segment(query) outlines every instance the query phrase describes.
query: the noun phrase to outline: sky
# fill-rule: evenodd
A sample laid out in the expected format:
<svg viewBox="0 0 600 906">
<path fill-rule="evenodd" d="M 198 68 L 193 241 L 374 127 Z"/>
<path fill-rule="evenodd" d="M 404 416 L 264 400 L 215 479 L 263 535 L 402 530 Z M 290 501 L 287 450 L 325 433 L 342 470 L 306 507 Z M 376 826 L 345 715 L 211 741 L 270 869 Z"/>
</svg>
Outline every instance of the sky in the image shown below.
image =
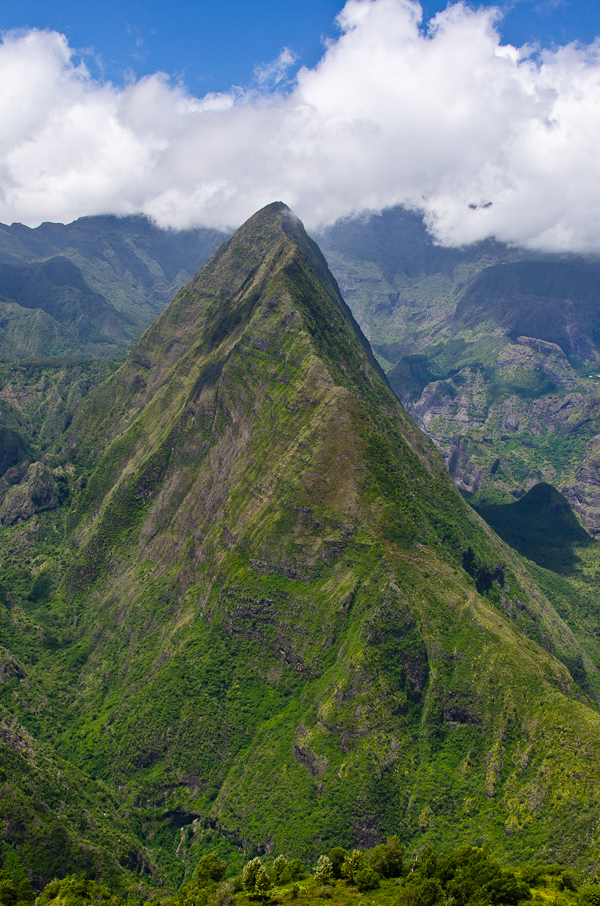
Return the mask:
<svg viewBox="0 0 600 906">
<path fill-rule="evenodd" d="M 0 8 L 0 122 L 0 221 L 36 225 L 45 220 L 67 222 L 84 215 L 145 213 L 162 226 L 178 229 L 202 224 L 233 228 L 273 199 L 286 201 L 311 229 L 340 218 L 401 203 L 422 211 L 436 240 L 456 246 L 488 236 L 547 250 L 600 253 L 600 4 L 579 0 L 515 0 L 502 6 L 408 0 L 254 0 L 148 2 L 104 0 L 103 4 L 4 0 Z"/>
</svg>

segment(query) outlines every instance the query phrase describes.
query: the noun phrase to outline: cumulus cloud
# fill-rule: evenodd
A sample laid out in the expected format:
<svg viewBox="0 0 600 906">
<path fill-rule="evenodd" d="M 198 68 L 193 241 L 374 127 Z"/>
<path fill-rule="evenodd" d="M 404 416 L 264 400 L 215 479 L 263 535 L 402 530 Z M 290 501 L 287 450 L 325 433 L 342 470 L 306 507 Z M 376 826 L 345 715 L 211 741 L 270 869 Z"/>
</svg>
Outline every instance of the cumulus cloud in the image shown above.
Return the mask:
<svg viewBox="0 0 600 906">
<path fill-rule="evenodd" d="M 121 86 L 95 81 L 59 33 L 36 31 L 6 34 L 0 47 L 0 120 L 0 219 L 35 225 L 43 220 L 67 221 L 86 214 L 144 212 L 162 225 L 178 228 L 199 224 L 236 226 L 262 205 L 278 199 L 286 201 L 311 228 L 343 216 L 403 203 L 423 210 L 434 235 L 443 243 L 460 244 L 488 236 L 547 249 L 600 252 L 600 42 L 586 47 L 571 45 L 532 55 L 531 49 L 502 45 L 495 24 L 498 12 L 488 7 L 476 10 L 457 2 L 438 14 L 424 31 L 420 6 L 413 0 L 348 0 L 338 19 L 340 36 L 328 44 L 319 63 L 312 69 L 302 68 L 286 91 L 276 90 L 294 59 L 289 51 L 257 70 L 257 88 L 196 97 L 161 73 Z"/>
</svg>

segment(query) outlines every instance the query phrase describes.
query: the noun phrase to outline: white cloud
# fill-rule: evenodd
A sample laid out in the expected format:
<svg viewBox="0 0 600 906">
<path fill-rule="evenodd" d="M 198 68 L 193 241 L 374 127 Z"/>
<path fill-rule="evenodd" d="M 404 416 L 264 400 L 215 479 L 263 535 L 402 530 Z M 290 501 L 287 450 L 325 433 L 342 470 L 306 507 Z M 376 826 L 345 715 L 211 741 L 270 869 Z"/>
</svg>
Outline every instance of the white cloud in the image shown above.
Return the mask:
<svg viewBox="0 0 600 906">
<path fill-rule="evenodd" d="M 279 84 L 286 78 L 288 70 L 297 61 L 297 57 L 289 48 L 284 47 L 278 57 L 272 62 L 265 64 L 260 64 L 255 67 L 254 74 L 259 85 L 264 86 L 273 87 Z"/>
<path fill-rule="evenodd" d="M 339 18 L 341 37 L 329 44 L 315 69 L 301 69 L 287 94 L 268 87 L 280 83 L 294 59 L 285 49 L 277 60 L 256 70 L 261 91 L 241 90 L 198 98 L 160 73 L 121 87 L 95 82 L 82 64 L 76 65 L 65 38 L 54 32 L 7 33 L 0 47 L 0 220 L 36 224 L 44 220 L 68 221 L 84 214 L 145 212 L 164 226 L 183 227 L 199 223 L 236 226 L 261 206 L 277 199 L 286 201 L 310 228 L 355 212 L 403 203 L 422 208 L 439 240 L 456 245 L 494 234 L 501 239 L 552 249 L 600 251 L 600 43 L 588 47 L 568 46 L 530 57 L 529 50 L 502 46 L 494 26 L 495 9 L 474 10 L 457 2 L 436 16 L 427 34 L 420 29 L 421 9 L 413 0 L 348 0 Z"/>
</svg>

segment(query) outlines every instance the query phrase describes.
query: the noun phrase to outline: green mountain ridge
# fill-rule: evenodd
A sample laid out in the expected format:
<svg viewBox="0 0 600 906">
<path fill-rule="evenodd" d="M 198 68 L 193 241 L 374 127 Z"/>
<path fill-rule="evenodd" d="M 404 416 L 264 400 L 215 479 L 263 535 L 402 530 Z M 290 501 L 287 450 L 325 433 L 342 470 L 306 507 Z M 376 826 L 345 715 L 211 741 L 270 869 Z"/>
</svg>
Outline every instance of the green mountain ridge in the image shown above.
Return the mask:
<svg viewBox="0 0 600 906">
<path fill-rule="evenodd" d="M 76 402 L 71 422 L 61 422 L 59 400 L 48 423 L 45 467 L 63 475 L 69 493 L 59 505 L 0 529 L 4 617 L 0 641 L 28 676 L 0 685 L 0 701 L 22 728 L 77 771 L 113 792 L 131 843 L 111 854 L 125 872 L 147 867 L 146 882 L 178 884 L 199 854 L 215 849 L 235 862 L 257 853 L 286 853 L 310 860 L 335 844 L 371 846 L 394 832 L 418 851 L 430 844 L 486 843 L 504 857 L 561 859 L 595 871 L 600 860 L 599 826 L 600 676 L 592 635 L 573 631 L 537 585 L 525 562 L 499 539 L 459 495 L 437 451 L 398 403 L 342 297 L 322 254 L 287 207 L 279 202 L 260 211 L 218 250 L 138 341 L 121 367 Z M 35 375 L 22 385 L 33 400 Z M 27 829 L 16 843 L 26 855 Z"/>
<path fill-rule="evenodd" d="M 204 228 L 178 232 L 160 229 L 143 217 L 98 216 L 82 218 L 68 225 L 45 223 L 34 229 L 18 224 L 0 225 L 0 357 L 15 359 L 38 355 L 82 355 L 94 357 L 122 356 L 140 334 L 162 310 L 172 296 L 209 257 L 227 234 Z"/>
</svg>

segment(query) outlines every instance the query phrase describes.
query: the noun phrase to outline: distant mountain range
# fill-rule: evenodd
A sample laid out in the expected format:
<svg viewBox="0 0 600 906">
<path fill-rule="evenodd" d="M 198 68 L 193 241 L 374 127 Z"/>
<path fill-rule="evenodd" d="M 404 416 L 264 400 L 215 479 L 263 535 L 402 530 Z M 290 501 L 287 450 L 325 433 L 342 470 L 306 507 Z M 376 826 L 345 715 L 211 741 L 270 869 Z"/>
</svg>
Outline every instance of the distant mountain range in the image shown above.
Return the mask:
<svg viewBox="0 0 600 906">
<path fill-rule="evenodd" d="M 357 319 L 386 370 L 391 385 L 411 415 L 439 447 L 457 484 L 477 504 L 510 503 L 541 481 L 554 485 L 566 496 L 589 533 L 600 532 L 600 260 L 597 256 L 545 255 L 488 240 L 460 249 L 443 248 L 433 243 L 419 215 L 397 207 L 376 216 L 343 221 L 316 237 Z"/>
<path fill-rule="evenodd" d="M 98 357 L 123 355 L 162 310 L 175 292 L 186 283 L 226 237 L 216 230 L 204 229 L 177 232 L 158 229 L 143 217 L 121 218 L 103 216 L 82 218 L 69 225 L 45 223 L 33 230 L 20 224 L 0 227 L 0 357 L 16 358 L 35 355 L 81 355 Z"/>
</svg>

